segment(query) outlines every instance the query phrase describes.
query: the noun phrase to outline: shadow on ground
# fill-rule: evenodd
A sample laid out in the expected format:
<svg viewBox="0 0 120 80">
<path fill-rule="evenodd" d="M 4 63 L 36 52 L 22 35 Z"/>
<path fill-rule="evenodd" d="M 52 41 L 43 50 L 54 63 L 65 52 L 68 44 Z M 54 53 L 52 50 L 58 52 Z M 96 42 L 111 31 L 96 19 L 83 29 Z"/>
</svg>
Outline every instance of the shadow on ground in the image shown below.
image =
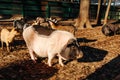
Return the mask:
<svg viewBox="0 0 120 80">
<path fill-rule="evenodd" d="M 120 55 L 118 56 L 106 64 L 102 66 L 102 67 L 98 69 L 92 74 L 88 76 L 85 80 L 113 80 L 117 77 L 115 76 L 119 76 L 120 73 Z M 115 79 L 117 80 L 120 80 L 120 77 L 118 77 L 118 79 Z"/>
<path fill-rule="evenodd" d="M 81 38 L 77 38 L 78 43 L 79 42 L 83 42 L 88 43 L 89 42 L 93 42 L 98 41 L 96 39 L 90 40 L 91 39 Z"/>
<path fill-rule="evenodd" d="M 58 70 L 52 67 L 50 67 L 47 65 L 43 63 L 36 63 L 36 64 L 31 61 L 28 60 L 28 61 L 19 62 L 18 64 L 14 63 L 15 64 L 10 64 L 10 66 L 0 69 L 0 80 L 41 80 L 39 79 L 45 80 L 53 76 Z"/>
<path fill-rule="evenodd" d="M 83 53 L 83 57 L 79 59 L 78 58 L 78 62 L 94 62 L 103 60 L 105 56 L 106 56 L 108 52 L 105 50 L 103 50 L 91 47 L 85 46 L 81 46 L 81 49 Z"/>
<path fill-rule="evenodd" d="M 15 40 L 10 44 L 9 44 L 12 48 L 11 47 L 11 52 L 15 51 L 13 50 L 18 50 L 22 49 L 23 46 L 26 47 L 25 41 L 23 40 Z M 3 51 L 4 51 L 8 50 L 6 49 L 6 45 L 4 41 L 3 46 Z M 1 46 L 1 40 L 0 42 L 0 48 Z"/>
</svg>

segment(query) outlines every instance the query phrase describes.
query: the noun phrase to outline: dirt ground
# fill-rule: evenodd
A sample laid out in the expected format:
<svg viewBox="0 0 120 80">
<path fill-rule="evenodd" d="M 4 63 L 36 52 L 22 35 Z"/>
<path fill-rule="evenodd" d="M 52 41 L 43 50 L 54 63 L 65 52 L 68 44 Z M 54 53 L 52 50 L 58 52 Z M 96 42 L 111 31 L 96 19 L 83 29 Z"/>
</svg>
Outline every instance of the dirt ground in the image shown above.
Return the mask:
<svg viewBox="0 0 120 80">
<path fill-rule="evenodd" d="M 120 35 L 117 35 L 109 37 L 104 36 L 101 31 L 101 26 L 98 26 L 91 29 L 85 29 L 79 30 L 77 31 L 75 36 L 77 37 L 83 53 L 83 57 L 79 59 L 65 62 L 65 66 L 63 67 L 59 66 L 57 58 L 54 58 L 52 67 L 49 67 L 46 62 L 47 62 L 47 58 L 39 58 L 37 62 L 38 63 L 33 63 L 30 58 L 30 56 L 28 52 L 28 50 L 22 37 L 23 36 L 17 36 L 15 39 L 15 50 L 14 48 L 11 52 L 7 52 L 6 49 L 2 50 L 1 48 L 0 51 L 0 80 L 120 80 L 120 39 Z M 1 23 L 5 25 L 0 25 L 1 27 L 0 26 L 1 30 L 3 27 L 9 27 L 13 25 L 11 24 Z M 115 78 L 119 77 L 118 79 Z"/>
</svg>

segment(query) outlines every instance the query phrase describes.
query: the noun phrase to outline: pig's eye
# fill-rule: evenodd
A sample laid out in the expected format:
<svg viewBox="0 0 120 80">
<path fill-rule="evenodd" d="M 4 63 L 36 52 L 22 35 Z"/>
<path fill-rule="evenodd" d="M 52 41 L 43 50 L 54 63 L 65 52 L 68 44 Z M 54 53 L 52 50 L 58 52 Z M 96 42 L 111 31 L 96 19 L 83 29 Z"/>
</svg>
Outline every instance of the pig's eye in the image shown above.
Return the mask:
<svg viewBox="0 0 120 80">
<path fill-rule="evenodd" d="M 75 46 L 71 46 L 72 49 L 75 49 Z"/>
<path fill-rule="evenodd" d="M 75 46 L 72 46 L 72 48 L 75 48 Z"/>
<path fill-rule="evenodd" d="M 74 44 L 68 44 L 67 47 L 70 47 Z"/>
</svg>

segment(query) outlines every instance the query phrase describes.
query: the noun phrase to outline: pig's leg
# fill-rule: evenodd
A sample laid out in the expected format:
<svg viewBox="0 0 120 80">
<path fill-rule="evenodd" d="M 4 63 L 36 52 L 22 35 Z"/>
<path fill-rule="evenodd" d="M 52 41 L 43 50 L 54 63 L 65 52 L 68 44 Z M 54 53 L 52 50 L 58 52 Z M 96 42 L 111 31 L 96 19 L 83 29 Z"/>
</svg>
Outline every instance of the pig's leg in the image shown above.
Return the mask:
<svg viewBox="0 0 120 80">
<path fill-rule="evenodd" d="M 29 49 L 29 53 L 32 60 L 36 63 L 37 58 L 34 54 L 33 50 L 31 49 Z"/>
<path fill-rule="evenodd" d="M 32 48 L 30 43 L 29 42 L 28 44 L 26 40 L 26 44 L 29 51 L 30 56 L 32 60 L 36 63 L 37 58 L 34 54 L 34 52 Z"/>
<path fill-rule="evenodd" d="M 65 66 L 64 65 L 62 61 L 62 58 L 59 54 L 58 58 L 59 56 L 59 63 L 61 66 Z"/>
<path fill-rule="evenodd" d="M 48 65 L 51 66 L 52 66 L 51 62 L 55 55 L 51 53 L 48 53 Z"/>
</svg>

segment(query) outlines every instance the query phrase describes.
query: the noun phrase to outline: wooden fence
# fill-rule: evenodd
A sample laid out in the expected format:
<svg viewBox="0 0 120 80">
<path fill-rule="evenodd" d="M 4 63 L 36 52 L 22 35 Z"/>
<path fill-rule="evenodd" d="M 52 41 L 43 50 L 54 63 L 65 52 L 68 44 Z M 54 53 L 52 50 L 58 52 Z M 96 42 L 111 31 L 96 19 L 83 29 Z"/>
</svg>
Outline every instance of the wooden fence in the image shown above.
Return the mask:
<svg viewBox="0 0 120 80">
<path fill-rule="evenodd" d="M 46 8 L 45 9 L 47 2 L 48 1 L 42 0 L 0 0 L 0 15 L 10 15 L 19 14 L 25 16 L 35 16 L 33 17 L 38 16 L 45 16 Z"/>
<path fill-rule="evenodd" d="M 74 18 L 78 16 L 79 10 L 79 3 L 73 3 L 65 2 L 61 1 L 63 2 L 56 1 L 40 0 L 0 0 L 0 15 L 10 15 L 19 14 L 24 16 L 25 17 L 35 17 L 40 16 L 44 17 L 59 16 L 65 18 Z M 120 19 L 120 7 L 111 7 L 111 8 L 108 19 Z M 95 19 L 96 17 L 97 9 L 97 5 L 91 5 L 90 8 L 90 17 L 91 19 Z M 102 17 L 104 17 L 105 12 L 106 8 L 105 10 L 106 6 L 103 10 Z"/>
<path fill-rule="evenodd" d="M 65 18 L 74 18 L 78 16 L 79 10 L 79 4 L 77 3 L 61 2 L 57 2 L 49 1 L 47 7 L 46 11 L 47 10 L 46 16 L 48 17 L 53 16 L 59 16 Z"/>
</svg>

